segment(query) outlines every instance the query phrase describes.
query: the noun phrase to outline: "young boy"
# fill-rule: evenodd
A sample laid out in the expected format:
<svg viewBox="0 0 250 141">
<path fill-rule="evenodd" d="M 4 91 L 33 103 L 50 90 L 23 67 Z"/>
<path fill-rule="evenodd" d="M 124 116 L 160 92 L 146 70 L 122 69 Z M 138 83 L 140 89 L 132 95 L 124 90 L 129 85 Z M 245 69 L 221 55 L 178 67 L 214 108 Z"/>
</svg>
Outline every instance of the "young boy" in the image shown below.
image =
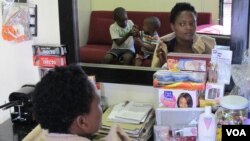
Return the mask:
<svg viewBox="0 0 250 141">
<path fill-rule="evenodd" d="M 56 68 L 48 72 L 41 80 L 36 86 L 34 93 L 32 94 L 32 98 L 34 114 L 36 121 L 40 124 L 42 128 L 47 130 L 49 132 L 43 136 L 45 141 L 91 141 L 87 138 L 97 132 L 101 124 L 102 110 L 100 104 L 100 97 L 97 93 L 95 85 L 91 83 L 87 76 L 81 68 L 80 66 L 71 65 L 67 67 Z M 130 140 L 124 131 L 118 126 L 114 126 L 109 133 L 110 134 L 103 139 L 105 141 L 118 141 L 116 140 L 128 141 Z M 34 138 L 37 141 L 38 136 Z"/>
<path fill-rule="evenodd" d="M 123 60 L 125 66 L 126 65 L 130 65 L 135 53 L 134 44 L 133 34 L 137 31 L 136 30 L 132 21 L 128 19 L 127 13 L 125 9 L 121 7 L 117 7 L 113 12 L 113 16 L 115 21 L 116 22 L 111 25 L 109 30 L 110 30 L 111 39 L 113 40 L 112 49 L 106 54 L 104 59 L 104 63 L 108 64 L 112 63 L 117 60 Z"/>
<path fill-rule="evenodd" d="M 159 29 L 161 22 L 160 24 L 160 20 L 156 17 L 149 17 L 144 20 L 143 31 L 141 31 L 139 32 L 139 36 L 136 38 L 135 39 L 136 45 L 137 43 L 140 47 L 141 45 L 141 52 L 137 54 L 136 55 L 136 59 L 135 64 L 136 66 L 140 66 L 142 62 L 143 58 L 144 59 L 152 58 L 152 56 L 154 52 L 156 45 L 158 42 L 159 41 L 159 37 L 157 31 Z"/>
</svg>

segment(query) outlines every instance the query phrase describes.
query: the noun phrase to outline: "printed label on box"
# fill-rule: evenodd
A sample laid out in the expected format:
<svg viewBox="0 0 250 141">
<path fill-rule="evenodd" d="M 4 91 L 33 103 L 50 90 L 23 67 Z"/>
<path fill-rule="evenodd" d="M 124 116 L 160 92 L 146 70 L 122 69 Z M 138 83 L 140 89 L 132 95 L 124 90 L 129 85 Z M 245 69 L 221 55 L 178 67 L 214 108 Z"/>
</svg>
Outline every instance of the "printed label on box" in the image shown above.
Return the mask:
<svg viewBox="0 0 250 141">
<path fill-rule="evenodd" d="M 66 66 L 66 57 L 64 56 L 33 56 L 33 64 L 34 66 L 45 67 L 49 67 L 62 66 Z"/>
<path fill-rule="evenodd" d="M 198 92 L 197 91 L 179 90 L 163 89 L 159 89 L 158 93 L 159 101 L 159 107 L 177 108 L 186 108 L 197 107 Z"/>
<path fill-rule="evenodd" d="M 224 96 L 224 84 L 214 83 L 209 83 L 209 81 L 206 85 L 205 98 L 207 100 L 216 100 Z"/>
</svg>

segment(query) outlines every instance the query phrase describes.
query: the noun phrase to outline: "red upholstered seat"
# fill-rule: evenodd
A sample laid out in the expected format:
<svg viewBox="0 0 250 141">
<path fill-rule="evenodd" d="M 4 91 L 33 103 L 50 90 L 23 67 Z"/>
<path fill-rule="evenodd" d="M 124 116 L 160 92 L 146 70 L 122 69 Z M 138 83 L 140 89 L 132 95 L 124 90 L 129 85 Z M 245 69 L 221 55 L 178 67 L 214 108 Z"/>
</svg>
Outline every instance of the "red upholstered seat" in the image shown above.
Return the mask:
<svg viewBox="0 0 250 141">
<path fill-rule="evenodd" d="M 112 14 L 112 11 L 92 11 L 90 19 L 89 37 L 86 45 L 80 47 L 80 61 L 82 62 L 93 63 L 101 63 L 107 51 L 111 48 L 112 42 L 109 31 L 109 26 L 114 22 Z M 143 20 L 147 17 L 151 16 L 155 16 L 159 18 L 161 22 L 161 26 L 159 30 L 158 29 L 158 34 L 161 36 L 172 32 L 170 26 L 170 13 L 168 12 L 146 12 L 132 11 L 128 11 L 128 17 L 137 25 L 142 29 L 143 24 Z M 211 13 L 198 13 L 197 25 L 208 24 L 212 23 L 211 22 Z M 143 61 L 142 65 L 145 66 L 149 66 L 151 65 L 151 61 L 152 60 L 148 59 L 144 61 Z M 136 47 L 136 51 L 140 51 L 140 48 Z"/>
<path fill-rule="evenodd" d="M 80 51 L 79 49 L 80 55 L 80 62 L 95 63 L 101 63 L 104 57 L 108 50 L 109 51 L 111 47 L 111 45 L 92 44 L 88 44 L 83 47 L 80 47 Z"/>
</svg>

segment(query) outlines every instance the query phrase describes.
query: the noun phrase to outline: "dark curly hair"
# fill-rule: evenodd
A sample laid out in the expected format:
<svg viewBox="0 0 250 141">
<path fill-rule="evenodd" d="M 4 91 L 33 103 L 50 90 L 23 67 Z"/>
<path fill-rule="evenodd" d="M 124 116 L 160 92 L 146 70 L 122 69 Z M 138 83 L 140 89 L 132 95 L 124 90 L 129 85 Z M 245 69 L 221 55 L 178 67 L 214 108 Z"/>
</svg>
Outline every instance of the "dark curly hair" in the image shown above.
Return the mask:
<svg viewBox="0 0 250 141">
<path fill-rule="evenodd" d="M 196 15 L 197 13 L 195 9 L 190 3 L 182 2 L 180 3 L 176 3 L 176 5 L 172 8 L 170 16 L 170 21 L 171 23 L 175 23 L 175 21 L 178 15 L 183 11 L 188 11 L 192 12 Z"/>
<path fill-rule="evenodd" d="M 75 65 L 71 65 L 67 67 L 57 67 L 53 70 L 49 71 L 41 80 L 42 81 L 38 82 L 32 95 L 33 108 L 36 121 L 40 124 L 43 129 L 48 129 L 49 132 L 62 133 L 69 133 L 68 129 L 71 125 L 74 119 L 79 115 L 86 114 L 90 112 L 90 105 L 94 98 L 94 91 L 93 86 L 89 80 L 87 76 L 80 66 Z"/>
<path fill-rule="evenodd" d="M 181 93 L 179 97 L 178 98 L 177 102 L 177 106 L 180 107 L 179 102 L 181 98 L 185 98 L 187 102 L 188 107 L 192 107 L 193 105 L 193 101 L 191 95 L 188 93 Z"/>
<path fill-rule="evenodd" d="M 125 14 L 126 12 L 126 10 L 122 7 L 118 7 L 114 9 L 113 14 L 114 20 L 119 20 L 121 16 Z"/>
<path fill-rule="evenodd" d="M 146 21 L 153 26 L 156 30 L 160 28 L 161 24 L 161 23 L 158 17 L 152 16 L 150 17 L 148 17 L 144 20 Z"/>
</svg>

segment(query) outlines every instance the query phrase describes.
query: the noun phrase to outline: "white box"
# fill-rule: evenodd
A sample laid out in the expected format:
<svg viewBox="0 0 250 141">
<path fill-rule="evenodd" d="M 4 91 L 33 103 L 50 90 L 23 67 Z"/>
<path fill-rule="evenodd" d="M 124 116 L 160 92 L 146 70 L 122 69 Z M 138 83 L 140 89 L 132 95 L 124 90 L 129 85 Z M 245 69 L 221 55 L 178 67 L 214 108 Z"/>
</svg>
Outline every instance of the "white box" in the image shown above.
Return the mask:
<svg viewBox="0 0 250 141">
<path fill-rule="evenodd" d="M 189 125 L 195 121 L 197 122 L 198 118 L 199 118 L 200 114 L 204 112 L 204 108 L 157 108 L 156 111 L 156 125 L 161 126 L 166 126 L 173 127 L 177 125 Z"/>
<path fill-rule="evenodd" d="M 212 49 L 211 59 L 211 63 L 216 65 L 217 77 L 217 82 L 219 83 L 230 84 L 231 72 L 232 53 L 232 51 L 230 50 L 224 50 L 216 49 Z"/>
<path fill-rule="evenodd" d="M 176 89 L 159 89 L 158 93 L 158 97 L 159 107 L 177 108 L 192 108 L 197 107 L 198 103 L 198 91 L 182 90 Z"/>
</svg>

